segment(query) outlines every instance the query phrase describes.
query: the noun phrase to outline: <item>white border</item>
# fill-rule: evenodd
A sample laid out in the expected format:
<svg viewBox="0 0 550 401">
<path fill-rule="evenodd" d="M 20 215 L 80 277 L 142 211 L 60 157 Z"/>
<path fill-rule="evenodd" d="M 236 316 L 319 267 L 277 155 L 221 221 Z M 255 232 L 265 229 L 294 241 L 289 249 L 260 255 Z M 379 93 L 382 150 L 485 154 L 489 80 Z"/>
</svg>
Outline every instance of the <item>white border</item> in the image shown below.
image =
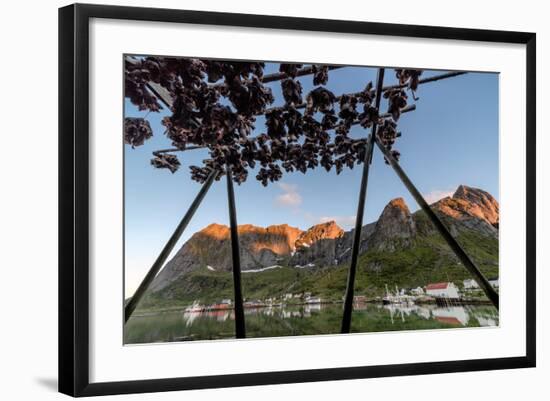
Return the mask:
<svg viewBox="0 0 550 401">
<path fill-rule="evenodd" d="M 92 20 L 90 27 L 90 359 L 90 381 L 95 382 L 289 370 L 519 356 L 525 355 L 525 161 L 525 46 L 469 42 L 304 32 L 110 20 Z M 334 63 L 339 64 L 401 66 L 445 69 L 500 71 L 500 169 L 502 180 L 500 188 L 500 282 L 505 291 L 501 297 L 500 327 L 496 329 L 426 331 L 240 340 L 123 347 L 122 342 L 122 274 L 122 142 L 119 134 L 122 130 L 122 53 L 182 55 L 205 57 Z"/>
</svg>

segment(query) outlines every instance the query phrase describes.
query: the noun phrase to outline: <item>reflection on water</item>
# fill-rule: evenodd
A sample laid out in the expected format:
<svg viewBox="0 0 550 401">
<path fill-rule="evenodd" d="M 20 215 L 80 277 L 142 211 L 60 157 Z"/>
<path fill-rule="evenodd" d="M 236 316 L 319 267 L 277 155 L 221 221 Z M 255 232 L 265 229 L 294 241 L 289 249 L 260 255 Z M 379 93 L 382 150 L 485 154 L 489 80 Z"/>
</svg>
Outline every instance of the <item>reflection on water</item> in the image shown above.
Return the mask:
<svg viewBox="0 0 550 401">
<path fill-rule="evenodd" d="M 499 322 L 498 311 L 491 306 L 454 306 L 442 307 L 434 305 L 398 304 L 381 305 L 381 304 L 355 304 L 352 322 L 352 332 L 370 332 L 492 326 L 497 326 Z M 234 337 L 234 310 L 219 310 L 199 312 L 168 312 L 132 317 L 127 324 L 125 330 L 125 344 L 137 343 L 181 341 L 229 338 Z M 268 337 L 325 334 L 335 334 L 339 332 L 342 314 L 342 304 L 308 304 L 297 306 L 282 306 L 251 308 L 245 308 L 247 337 Z"/>
<path fill-rule="evenodd" d="M 404 322 L 406 316 L 414 314 L 426 320 L 433 319 L 438 322 L 454 326 L 469 326 L 470 319 L 477 319 L 473 327 L 498 326 L 498 313 L 494 310 L 488 307 L 456 306 L 440 307 L 433 305 L 407 305 L 391 304 L 382 306 L 389 312 L 391 323 L 394 324 L 394 316 Z"/>
<path fill-rule="evenodd" d="M 253 316 L 259 314 L 287 319 L 293 317 L 310 317 L 313 312 L 321 311 L 323 304 L 307 304 L 298 308 L 274 307 L 270 306 L 266 307 L 248 308 L 245 309 L 245 316 Z M 213 319 L 219 322 L 225 321 L 229 319 L 234 320 L 234 310 L 215 310 L 213 311 L 190 312 L 186 311 L 182 312 L 183 319 L 187 327 L 192 326 L 197 318 L 206 318 Z"/>
</svg>

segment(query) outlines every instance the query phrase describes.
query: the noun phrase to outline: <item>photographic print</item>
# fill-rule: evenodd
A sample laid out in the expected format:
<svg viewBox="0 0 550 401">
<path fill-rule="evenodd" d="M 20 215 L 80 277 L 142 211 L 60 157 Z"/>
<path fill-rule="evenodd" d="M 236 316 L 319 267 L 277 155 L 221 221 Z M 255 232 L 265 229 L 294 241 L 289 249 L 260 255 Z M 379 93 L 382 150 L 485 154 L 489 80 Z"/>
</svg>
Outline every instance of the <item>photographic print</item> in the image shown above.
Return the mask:
<svg viewBox="0 0 550 401">
<path fill-rule="evenodd" d="M 388 377 L 534 367 L 536 363 L 536 33 L 215 12 L 77 4 L 59 9 L 59 208 L 58 341 L 59 391 L 72 397 Z"/>
<path fill-rule="evenodd" d="M 126 54 L 124 58 L 124 259 L 124 344 L 136 344 L 227 339 L 423 330 L 456 330 L 499 326 L 499 73 L 431 70 L 412 66 L 352 66 Z"/>
</svg>

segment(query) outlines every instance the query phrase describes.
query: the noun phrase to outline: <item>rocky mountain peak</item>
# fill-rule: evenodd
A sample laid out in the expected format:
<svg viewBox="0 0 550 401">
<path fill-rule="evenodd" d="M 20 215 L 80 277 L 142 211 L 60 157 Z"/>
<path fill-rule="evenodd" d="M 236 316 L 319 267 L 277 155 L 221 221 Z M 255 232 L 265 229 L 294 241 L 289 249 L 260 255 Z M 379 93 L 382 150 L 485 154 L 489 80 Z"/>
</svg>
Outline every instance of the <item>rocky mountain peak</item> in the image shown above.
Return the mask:
<svg viewBox="0 0 550 401">
<path fill-rule="evenodd" d="M 473 200 L 477 198 L 478 198 L 480 193 L 485 193 L 485 192 L 479 189 L 461 184 L 457 188 L 454 193 L 452 197 L 455 198 L 461 198 L 467 200 Z"/>
<path fill-rule="evenodd" d="M 230 230 L 228 226 L 216 223 L 212 223 L 199 231 L 197 234 L 204 236 L 210 237 L 216 239 L 221 239 L 229 236 L 229 232 Z"/>
<path fill-rule="evenodd" d="M 344 230 L 337 225 L 335 221 L 330 221 L 318 224 L 311 227 L 306 231 L 301 234 L 297 239 L 295 243 L 296 248 L 304 247 L 308 247 L 320 240 L 327 239 L 334 239 L 342 237 L 344 234 Z"/>
<path fill-rule="evenodd" d="M 245 249 L 249 249 L 254 253 L 272 253 L 278 255 L 289 255 L 294 249 L 296 239 L 302 234 L 302 230 L 298 228 L 290 226 L 287 224 L 269 226 L 265 228 L 251 225 L 243 225 L 238 227 L 240 245 Z"/>
<path fill-rule="evenodd" d="M 437 202 L 434 206 L 441 212 L 446 215 L 456 219 L 465 220 L 477 219 L 485 222 L 495 228 L 498 228 L 499 220 L 499 204 L 494 197 L 487 192 L 477 188 L 469 187 L 465 185 L 460 185 L 455 192 L 452 197 L 445 198 Z"/>
<path fill-rule="evenodd" d="M 405 220 L 410 219 L 411 213 L 403 198 L 395 198 L 388 203 L 385 207 L 380 217 L 378 222 L 383 224 L 383 223 L 397 219 L 401 220 Z"/>
<path fill-rule="evenodd" d="M 416 225 L 410 211 L 403 198 L 397 198 L 390 201 L 385 207 L 376 224 L 371 240 L 371 245 L 378 249 L 389 250 L 394 249 L 397 241 L 401 246 L 405 246 L 410 244 L 416 233 Z"/>
<path fill-rule="evenodd" d="M 293 227 L 287 224 L 282 224 L 278 225 L 273 225 L 266 227 L 266 232 L 272 234 L 276 234 L 285 235 L 289 237 L 290 244 L 294 244 L 295 240 L 297 239 L 299 235 L 303 233 L 303 231 L 297 227 Z"/>
<path fill-rule="evenodd" d="M 410 211 L 403 198 L 399 197 L 399 198 L 392 199 L 386 206 L 385 209 L 399 209 L 403 210 L 404 213 L 409 214 L 410 214 Z"/>
</svg>

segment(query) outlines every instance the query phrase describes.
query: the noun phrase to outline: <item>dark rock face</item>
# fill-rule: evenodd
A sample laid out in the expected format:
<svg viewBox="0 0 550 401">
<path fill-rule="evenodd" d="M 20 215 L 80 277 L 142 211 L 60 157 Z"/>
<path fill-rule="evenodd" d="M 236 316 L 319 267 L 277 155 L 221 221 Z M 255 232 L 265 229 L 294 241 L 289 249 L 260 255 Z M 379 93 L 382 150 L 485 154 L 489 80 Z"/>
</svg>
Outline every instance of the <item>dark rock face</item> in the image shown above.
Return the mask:
<svg viewBox="0 0 550 401">
<path fill-rule="evenodd" d="M 351 258 L 354 230 L 346 232 L 333 221 L 315 225 L 304 231 L 286 224 L 275 225 L 264 228 L 251 225 L 242 225 L 238 227 L 241 255 L 241 267 L 243 271 L 276 266 L 288 266 L 312 269 L 348 263 Z M 165 287 L 186 272 L 198 269 L 207 269 L 221 271 L 231 271 L 232 265 L 230 231 L 228 226 L 216 224 L 211 224 L 193 235 L 182 247 L 173 259 L 169 261 L 153 282 L 151 290 L 157 291 Z M 412 214 L 402 198 L 398 198 L 388 202 L 377 222 L 362 226 L 359 254 L 372 250 L 390 252 L 413 246 L 418 236 L 435 233 L 435 228 L 424 216 L 421 210 Z M 498 238 L 499 204 L 490 194 L 482 190 L 461 185 L 452 196 L 440 200 L 431 206 L 449 228 L 452 234 L 456 235 L 462 230 L 472 230 L 493 238 Z"/>
<path fill-rule="evenodd" d="M 296 252 L 291 255 L 290 265 L 295 266 L 307 266 L 312 267 L 315 265 L 323 266 L 336 264 L 335 261 L 337 259 L 338 247 L 340 240 L 345 234 L 344 230 L 339 227 L 333 220 L 329 222 L 316 225 L 310 228 L 299 237 L 296 242 Z"/>
<path fill-rule="evenodd" d="M 412 245 L 416 232 L 416 227 L 415 222 L 411 214 L 409 209 L 402 198 L 397 198 L 389 202 L 384 209 L 379 219 L 376 224 L 373 235 L 370 239 L 370 243 L 369 247 L 382 251 L 393 251 L 398 247 L 407 247 Z"/>
<path fill-rule="evenodd" d="M 286 257 L 295 250 L 295 245 L 296 239 L 303 233 L 300 229 L 284 224 L 271 226 L 264 228 L 251 225 L 243 225 L 238 227 L 239 237 L 239 243 L 241 251 L 241 268 L 245 270 L 276 265 L 280 263 L 282 259 Z M 232 264 L 230 260 L 229 263 L 220 263 L 219 267 L 215 266 L 216 269 L 225 270 L 232 270 Z"/>
<path fill-rule="evenodd" d="M 349 262 L 351 258 L 354 233 L 354 230 L 351 230 L 334 239 L 322 239 L 314 243 L 309 247 L 300 247 L 290 260 L 290 266 L 306 266 L 309 264 L 316 266 L 327 266 L 338 265 Z M 376 223 L 370 223 L 362 227 L 360 241 L 359 253 L 365 252 L 368 248 L 369 240 L 375 229 Z"/>
<path fill-rule="evenodd" d="M 265 228 L 248 224 L 238 226 L 241 266 L 243 271 L 284 264 L 288 264 L 290 258 L 295 254 L 297 249 L 306 250 L 317 243 L 338 238 L 345 232 L 332 221 L 314 226 L 304 232 L 287 224 L 269 226 Z M 194 234 L 183 246 L 173 259 L 169 261 L 153 282 L 151 288 L 154 291 L 160 290 L 186 272 L 202 268 L 218 271 L 232 271 L 232 265 L 230 227 L 214 223 Z M 330 242 L 324 242 L 325 246 L 331 247 Z"/>
</svg>

